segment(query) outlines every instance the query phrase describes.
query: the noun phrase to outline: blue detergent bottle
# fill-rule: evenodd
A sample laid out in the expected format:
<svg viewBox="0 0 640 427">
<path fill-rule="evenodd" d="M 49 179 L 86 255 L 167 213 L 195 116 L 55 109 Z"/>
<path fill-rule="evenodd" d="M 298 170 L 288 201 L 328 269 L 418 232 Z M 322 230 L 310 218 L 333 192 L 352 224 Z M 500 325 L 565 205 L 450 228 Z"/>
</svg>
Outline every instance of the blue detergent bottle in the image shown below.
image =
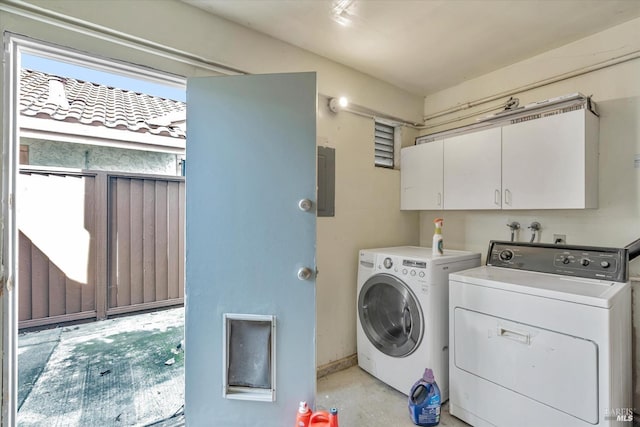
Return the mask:
<svg viewBox="0 0 640 427">
<path fill-rule="evenodd" d="M 412 386 L 409 396 L 409 404 L 408 404 L 410 416 L 414 424 L 421 426 L 434 426 L 439 425 L 441 408 L 441 396 L 439 388 L 434 378 L 432 369 L 426 368 L 422 378 Z"/>
</svg>

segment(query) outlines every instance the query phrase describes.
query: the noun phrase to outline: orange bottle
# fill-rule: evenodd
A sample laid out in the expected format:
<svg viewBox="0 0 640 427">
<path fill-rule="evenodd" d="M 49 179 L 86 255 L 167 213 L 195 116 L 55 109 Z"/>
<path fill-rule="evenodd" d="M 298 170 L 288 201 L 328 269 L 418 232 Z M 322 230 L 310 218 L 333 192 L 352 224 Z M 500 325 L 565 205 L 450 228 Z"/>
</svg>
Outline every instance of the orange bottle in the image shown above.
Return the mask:
<svg viewBox="0 0 640 427">
<path fill-rule="evenodd" d="M 312 412 L 305 401 L 300 401 L 299 408 L 297 412 L 296 421 L 295 427 L 309 427 L 310 423 L 310 419 L 312 415 Z"/>
<path fill-rule="evenodd" d="M 312 414 L 309 424 L 309 427 L 338 427 L 338 412 L 336 408 L 331 408 L 330 412 L 322 411 L 318 411 Z"/>
</svg>

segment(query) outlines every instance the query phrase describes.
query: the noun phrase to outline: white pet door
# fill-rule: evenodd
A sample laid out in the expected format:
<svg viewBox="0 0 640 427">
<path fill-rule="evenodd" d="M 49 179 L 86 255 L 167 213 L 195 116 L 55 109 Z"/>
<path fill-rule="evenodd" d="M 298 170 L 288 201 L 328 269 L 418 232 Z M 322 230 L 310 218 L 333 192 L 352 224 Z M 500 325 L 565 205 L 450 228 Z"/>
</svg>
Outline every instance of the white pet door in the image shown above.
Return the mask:
<svg viewBox="0 0 640 427">
<path fill-rule="evenodd" d="M 229 314 L 223 314 L 224 320 L 224 361 L 223 365 L 224 397 L 230 399 L 269 401 L 275 401 L 275 316 L 263 315 Z"/>
</svg>

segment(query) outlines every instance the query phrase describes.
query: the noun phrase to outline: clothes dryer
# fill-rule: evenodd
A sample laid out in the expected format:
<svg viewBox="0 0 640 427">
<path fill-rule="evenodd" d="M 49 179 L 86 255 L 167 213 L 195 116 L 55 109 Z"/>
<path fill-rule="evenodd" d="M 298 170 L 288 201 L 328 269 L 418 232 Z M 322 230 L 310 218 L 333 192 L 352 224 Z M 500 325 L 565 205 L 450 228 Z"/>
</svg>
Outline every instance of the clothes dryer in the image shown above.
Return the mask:
<svg viewBox="0 0 640 427">
<path fill-rule="evenodd" d="M 633 418 L 631 346 L 632 338 L 631 311 L 631 290 L 628 278 L 628 254 L 626 249 L 583 246 L 491 241 L 487 258 L 487 265 L 450 275 L 450 413 L 475 426 L 574 427 L 629 425 Z"/>
<path fill-rule="evenodd" d="M 449 273 L 480 266 L 480 254 L 465 251 L 445 250 L 443 255 L 433 257 L 431 248 L 406 246 L 360 250 L 357 289 L 357 349 L 359 366 L 382 381 L 405 394 L 409 393 L 412 385 L 422 376 L 425 368 L 431 368 L 441 391 L 443 403 L 448 399 L 448 281 Z"/>
</svg>

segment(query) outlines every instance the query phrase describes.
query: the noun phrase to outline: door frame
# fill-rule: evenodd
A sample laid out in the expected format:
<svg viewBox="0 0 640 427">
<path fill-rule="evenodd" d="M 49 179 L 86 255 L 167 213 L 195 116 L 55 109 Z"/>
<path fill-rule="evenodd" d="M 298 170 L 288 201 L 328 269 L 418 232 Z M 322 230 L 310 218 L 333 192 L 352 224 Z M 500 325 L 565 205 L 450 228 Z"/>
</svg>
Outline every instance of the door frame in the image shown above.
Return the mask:
<svg viewBox="0 0 640 427">
<path fill-rule="evenodd" d="M 135 78 L 186 88 L 186 77 L 180 76 L 117 60 L 103 57 L 6 31 L 3 35 L 4 54 L 3 105 L 3 132 L 2 185 L 2 214 L 3 218 L 2 245 L 0 249 L 0 255 L 2 266 L 0 270 L 2 331 L 2 351 L 3 355 L 0 373 L 2 377 L 1 425 L 12 426 L 17 424 L 17 402 L 18 380 L 17 346 L 18 338 L 18 233 L 15 204 L 16 194 L 16 181 L 18 172 L 20 133 L 19 122 L 19 84 L 21 64 L 21 55 L 25 53 Z"/>
</svg>

